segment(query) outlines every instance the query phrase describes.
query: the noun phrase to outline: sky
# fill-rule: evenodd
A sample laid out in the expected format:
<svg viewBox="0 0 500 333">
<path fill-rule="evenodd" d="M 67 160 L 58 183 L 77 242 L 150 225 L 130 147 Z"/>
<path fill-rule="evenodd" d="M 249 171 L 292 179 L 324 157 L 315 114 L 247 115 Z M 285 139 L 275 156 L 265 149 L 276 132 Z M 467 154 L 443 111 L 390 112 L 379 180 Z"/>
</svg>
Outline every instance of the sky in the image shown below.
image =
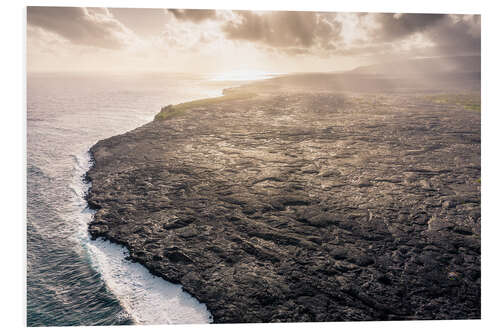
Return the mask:
<svg viewBox="0 0 500 333">
<path fill-rule="evenodd" d="M 101 71 L 120 72 L 143 71 L 201 73 L 222 73 L 246 71 L 282 73 L 289 72 L 324 72 L 348 70 L 359 66 L 410 58 L 467 55 L 479 55 L 481 47 L 481 24 L 479 15 L 372 13 L 348 13 L 297 11 L 255 11 L 106 8 L 53 7 L 27 7 L 27 71 L 32 72 L 70 72 Z"/>
</svg>

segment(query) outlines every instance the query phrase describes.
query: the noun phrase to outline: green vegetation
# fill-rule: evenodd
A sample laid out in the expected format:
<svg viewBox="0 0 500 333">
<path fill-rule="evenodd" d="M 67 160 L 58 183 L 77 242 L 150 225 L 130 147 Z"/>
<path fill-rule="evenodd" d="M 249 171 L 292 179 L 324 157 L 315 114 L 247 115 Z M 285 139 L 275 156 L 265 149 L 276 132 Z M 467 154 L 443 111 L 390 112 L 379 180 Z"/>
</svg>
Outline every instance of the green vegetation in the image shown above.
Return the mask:
<svg viewBox="0 0 500 333">
<path fill-rule="evenodd" d="M 154 120 L 166 120 L 174 118 L 183 115 L 187 111 L 194 108 L 207 106 L 222 102 L 255 97 L 256 95 L 255 93 L 232 91 L 234 90 L 226 90 L 224 96 L 203 99 L 182 103 L 175 105 L 170 105 L 163 107 L 159 113 L 155 116 Z"/>
<path fill-rule="evenodd" d="M 443 95 L 439 95 L 427 96 L 428 100 L 433 103 L 440 104 L 448 104 L 460 106 L 467 110 L 476 111 L 481 111 L 481 98 L 479 94 L 445 94 Z"/>
</svg>

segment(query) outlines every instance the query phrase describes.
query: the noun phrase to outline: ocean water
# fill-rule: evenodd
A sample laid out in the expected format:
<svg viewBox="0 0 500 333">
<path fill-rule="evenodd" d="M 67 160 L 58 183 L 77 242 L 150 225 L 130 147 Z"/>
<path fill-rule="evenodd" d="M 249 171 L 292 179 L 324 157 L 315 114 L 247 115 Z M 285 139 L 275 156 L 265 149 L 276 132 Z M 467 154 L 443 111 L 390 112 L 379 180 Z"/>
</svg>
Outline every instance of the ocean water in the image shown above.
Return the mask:
<svg viewBox="0 0 500 333">
<path fill-rule="evenodd" d="M 27 81 L 27 326 L 38 326 L 157 324 L 209 323 L 212 318 L 206 307 L 181 289 L 180 285 L 172 284 L 149 274 L 141 265 L 124 260 L 127 252 L 124 248 L 102 240 L 90 241 L 86 227 L 93 214 L 87 207 L 83 197 L 88 188 L 82 177 L 90 166 L 88 150 L 97 141 L 135 128 L 151 120 L 162 106 L 195 99 L 221 95 L 222 89 L 236 84 L 226 81 L 210 80 L 202 76 L 163 74 L 106 75 L 100 74 L 28 74 Z"/>
</svg>

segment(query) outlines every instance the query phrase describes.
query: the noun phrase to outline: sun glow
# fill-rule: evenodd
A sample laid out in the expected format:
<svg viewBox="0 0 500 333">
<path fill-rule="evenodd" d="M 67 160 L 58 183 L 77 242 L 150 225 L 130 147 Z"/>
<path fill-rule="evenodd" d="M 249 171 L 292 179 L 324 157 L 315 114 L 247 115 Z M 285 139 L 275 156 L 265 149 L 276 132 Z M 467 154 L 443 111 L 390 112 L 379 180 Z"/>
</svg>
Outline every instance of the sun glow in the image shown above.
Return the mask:
<svg viewBox="0 0 500 333">
<path fill-rule="evenodd" d="M 228 72 L 217 73 L 213 74 L 211 80 L 214 81 L 248 81 L 268 79 L 284 73 L 268 72 L 260 70 L 250 70 L 244 69 L 242 70 L 235 70 Z"/>
</svg>

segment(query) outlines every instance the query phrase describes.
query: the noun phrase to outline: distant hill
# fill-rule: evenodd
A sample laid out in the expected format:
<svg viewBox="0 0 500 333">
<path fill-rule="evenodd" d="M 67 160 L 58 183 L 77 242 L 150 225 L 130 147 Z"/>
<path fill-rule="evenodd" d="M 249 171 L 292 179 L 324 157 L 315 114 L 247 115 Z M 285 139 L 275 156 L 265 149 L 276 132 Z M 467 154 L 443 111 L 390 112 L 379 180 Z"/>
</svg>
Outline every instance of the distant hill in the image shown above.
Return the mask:
<svg viewBox="0 0 500 333">
<path fill-rule="evenodd" d="M 346 73 L 359 74 L 366 74 L 392 76 L 411 75 L 425 75 L 439 73 L 456 73 L 473 72 L 480 73 L 481 69 L 481 56 L 455 56 L 453 57 L 440 57 L 413 59 L 409 60 L 390 62 L 358 67 Z"/>
<path fill-rule="evenodd" d="M 344 72 L 308 73 L 293 74 L 281 76 L 249 85 L 252 89 L 274 91 L 281 89 L 297 89 L 303 91 L 342 91 L 371 93 L 386 92 L 395 92 L 412 93 L 417 92 L 428 93 L 473 91 L 479 92 L 481 85 L 480 56 L 458 56 L 454 57 L 431 58 L 407 60 L 359 67 L 353 70 Z"/>
</svg>

